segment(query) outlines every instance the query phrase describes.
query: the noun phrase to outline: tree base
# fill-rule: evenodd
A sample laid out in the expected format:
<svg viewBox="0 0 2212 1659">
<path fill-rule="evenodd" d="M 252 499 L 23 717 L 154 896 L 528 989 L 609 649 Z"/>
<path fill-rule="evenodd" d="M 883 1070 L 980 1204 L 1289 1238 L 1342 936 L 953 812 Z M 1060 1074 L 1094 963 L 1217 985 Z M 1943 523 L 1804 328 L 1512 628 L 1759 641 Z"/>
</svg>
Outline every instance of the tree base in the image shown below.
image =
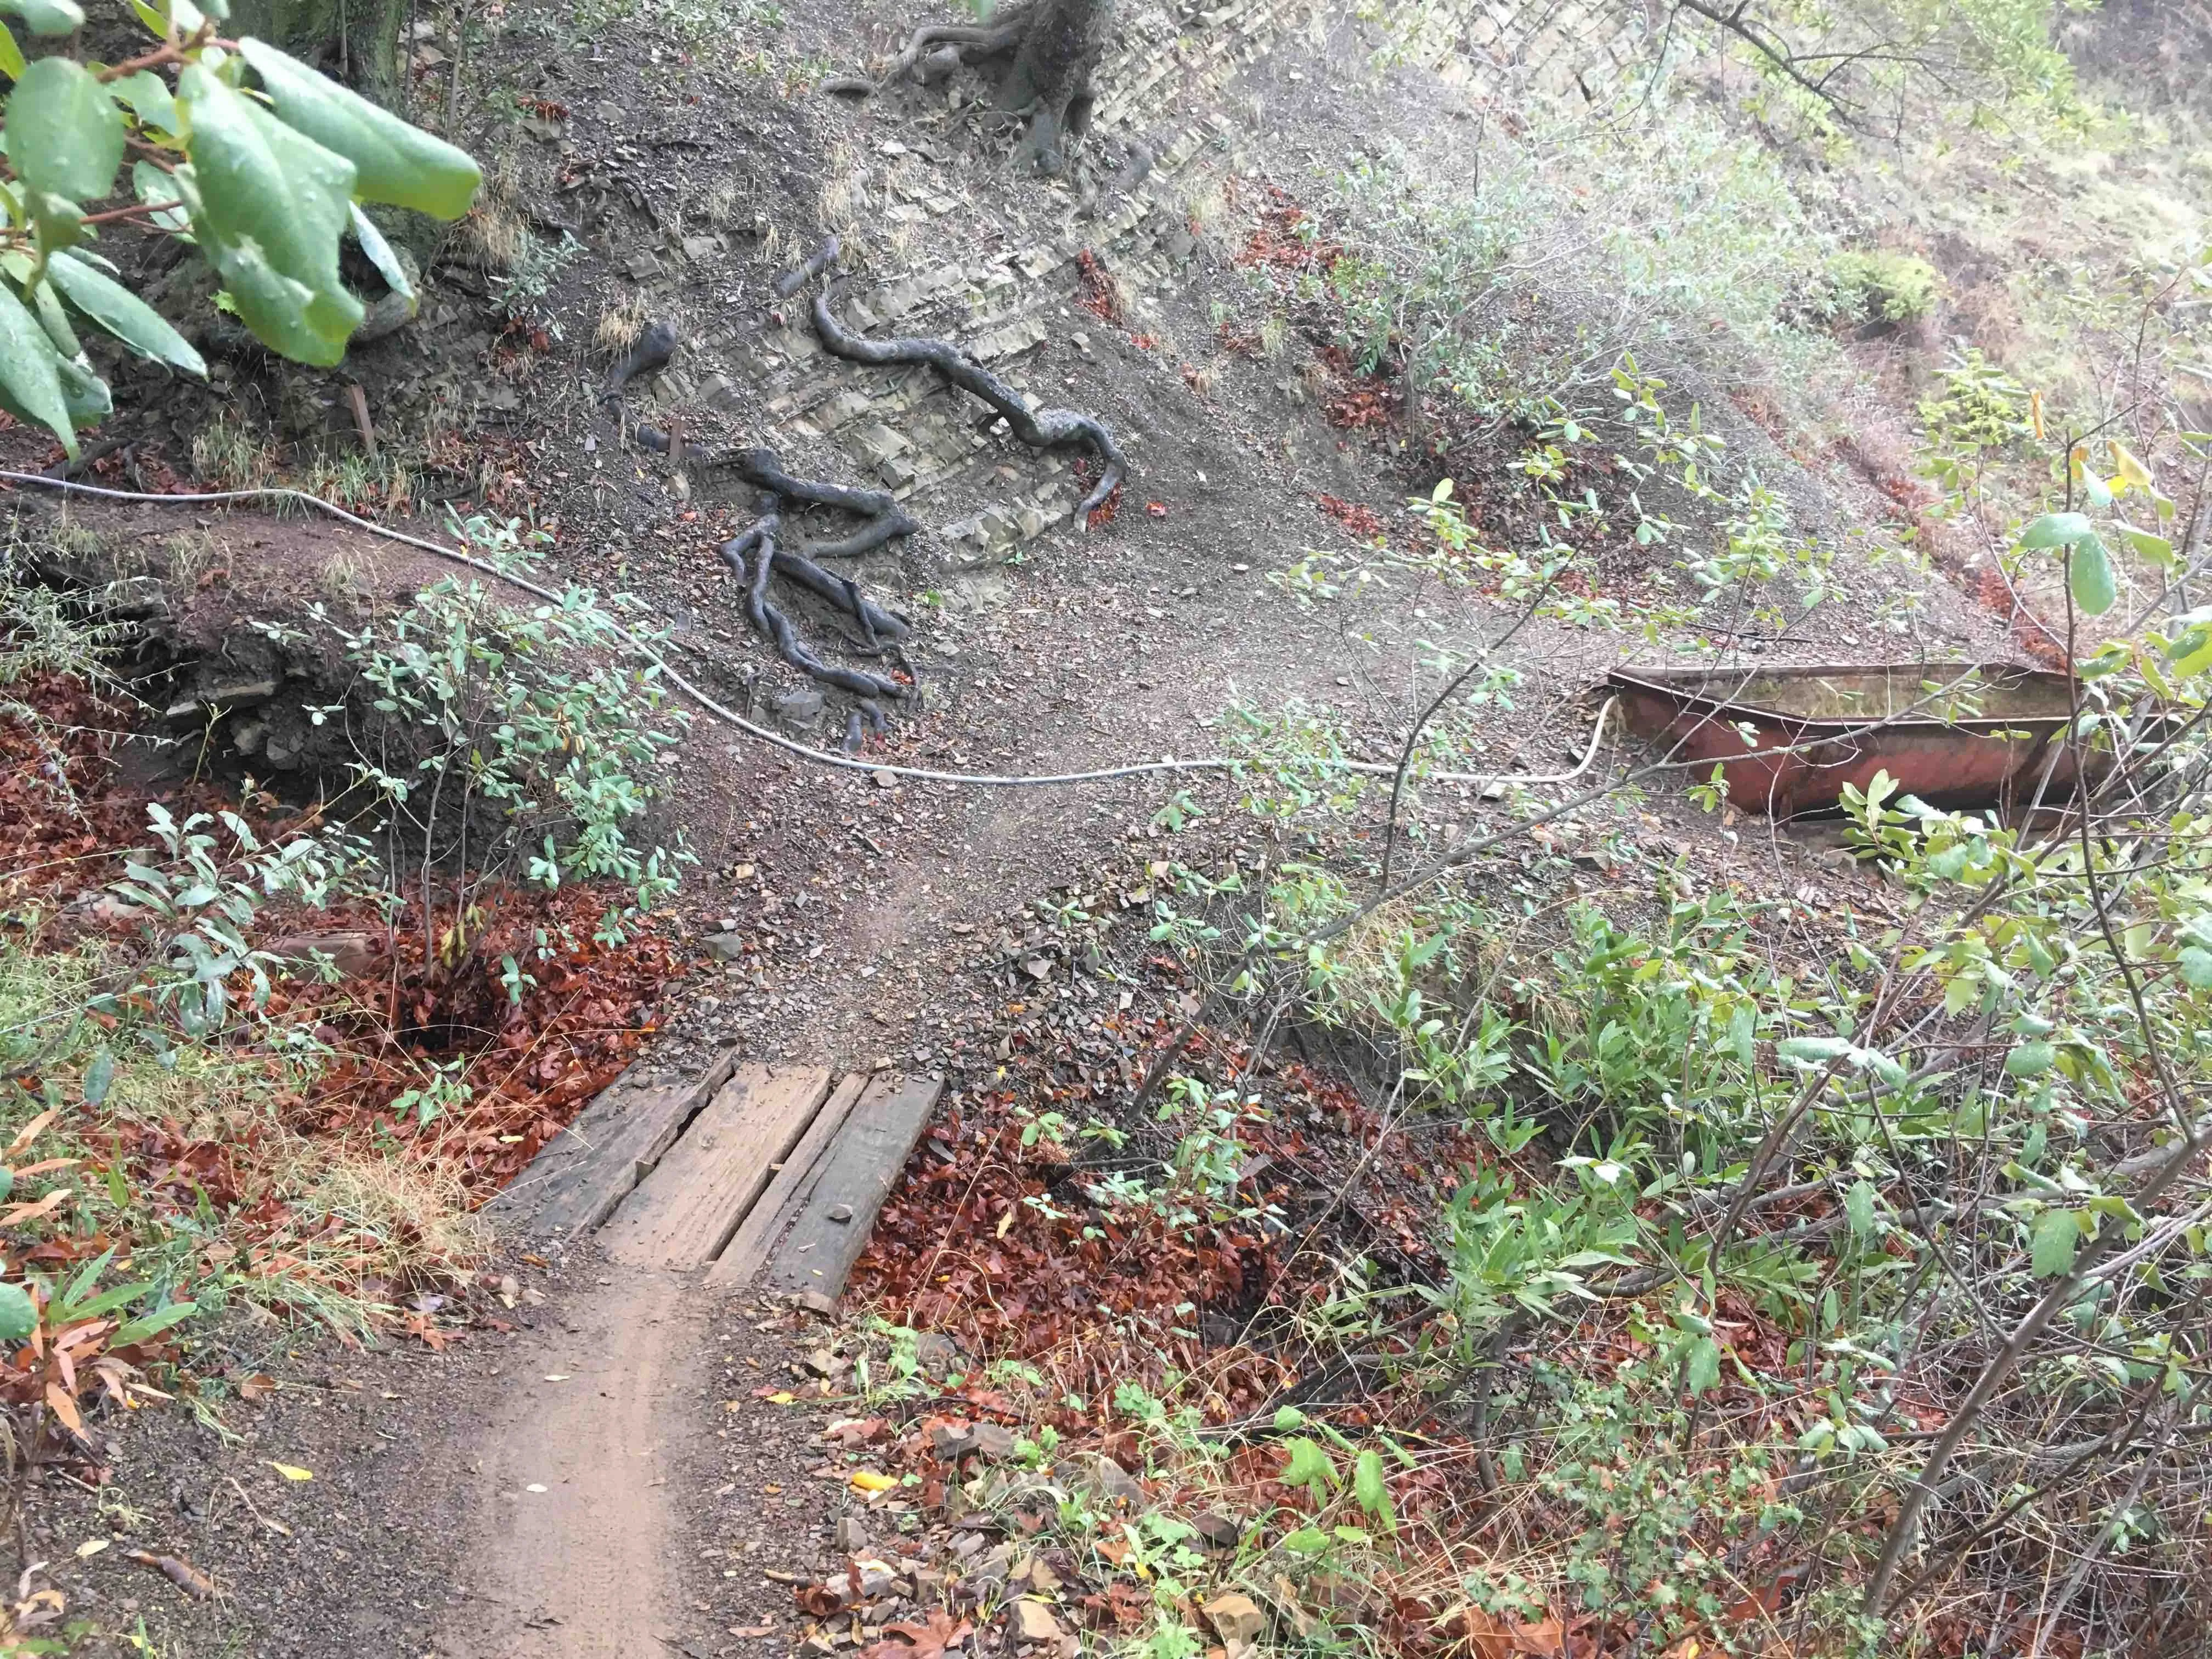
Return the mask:
<svg viewBox="0 0 2212 1659">
<path fill-rule="evenodd" d="M 1091 82 L 1111 26 L 1111 0 L 1030 0 L 1007 9 L 989 26 L 927 25 L 917 29 L 878 81 L 848 76 L 824 80 L 817 89 L 842 95 L 868 96 L 903 78 L 925 86 L 937 84 L 962 67 L 1014 54 L 994 100 L 998 109 L 1028 119 L 1021 155 L 1040 173 L 1052 177 L 1066 170 L 1068 143 L 1086 132 L 1097 97 Z"/>
</svg>

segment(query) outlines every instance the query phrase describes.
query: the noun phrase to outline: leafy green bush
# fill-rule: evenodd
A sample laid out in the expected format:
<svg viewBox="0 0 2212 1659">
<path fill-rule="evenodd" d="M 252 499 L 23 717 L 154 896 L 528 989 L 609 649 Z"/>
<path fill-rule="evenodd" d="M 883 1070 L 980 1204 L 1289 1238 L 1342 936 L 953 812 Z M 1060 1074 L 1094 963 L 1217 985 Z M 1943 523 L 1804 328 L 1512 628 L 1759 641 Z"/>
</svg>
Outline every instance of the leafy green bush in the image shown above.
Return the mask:
<svg viewBox="0 0 2212 1659">
<path fill-rule="evenodd" d="M 652 778 L 690 718 L 667 703 L 657 665 L 637 665 L 614 612 L 589 590 L 570 585 L 558 604 L 518 610 L 496 586 L 475 577 L 446 579 L 421 592 L 409 609 L 341 635 L 380 722 L 354 736 L 354 774 L 380 801 L 392 872 L 416 869 L 425 929 L 442 913 L 451 919 L 433 948 L 452 960 L 469 939 L 471 896 L 486 883 L 510 874 L 549 890 L 574 881 L 610 881 L 631 890 L 631 904 L 608 909 L 602 936 L 617 939 L 629 917 L 653 908 L 673 890 L 685 853 L 640 846 L 633 833 L 659 792 Z M 453 528 L 484 557 L 517 571 L 532 567 L 546 538 L 520 523 L 476 517 Z M 348 714 L 343 702 L 310 711 L 318 725 Z"/>
<path fill-rule="evenodd" d="M 1942 277 L 1933 266 L 1916 257 L 1888 250 L 1854 251 L 1839 252 L 1828 261 L 1826 272 L 1829 285 L 1827 308 L 1831 313 L 1864 320 L 1902 324 L 1917 321 L 1931 314 L 1942 293 Z"/>
<path fill-rule="evenodd" d="M 1592 1522 L 1586 1536 L 1553 1528 L 1536 1579 L 1574 1586 L 1586 1609 L 1675 1637 L 1745 1597 L 1729 1561 L 1773 1551 L 1824 1640 L 1872 1654 L 1929 1580 L 1994 1599 L 2019 1554 L 2073 1560 L 2080 1613 L 2111 1633 L 2156 1602 L 2200 1605 L 2212 1589 L 2193 1543 L 2212 1408 L 2200 1313 L 2212 1281 L 2212 837 L 2205 834 L 2212 766 L 2212 609 L 2168 615 L 2085 656 L 2080 718 L 2062 740 L 2112 776 L 2095 793 L 2056 785 L 2058 826 L 1929 807 L 1884 779 L 1846 795 L 1853 849 L 1885 890 L 1865 904 L 1765 899 L 1587 830 L 1574 844 L 1613 873 L 1592 895 L 1560 851 L 1448 867 L 1425 820 L 1456 811 L 1453 793 L 1416 775 L 1395 809 L 1400 890 L 1371 908 L 1385 782 L 1320 781 L 1308 762 L 1348 742 L 1323 714 L 1239 710 L 1252 807 L 1295 854 L 1273 862 L 1265 893 L 1194 885 L 1204 910 L 1165 920 L 1162 942 L 1224 963 L 1217 999 L 1273 1019 L 1286 997 L 1385 1046 L 1406 1097 L 1480 1134 L 1498 1156 L 1473 1168 L 1443 1214 L 1431 1322 L 1409 1337 L 1402 1287 L 1347 1261 L 1330 1302 L 1300 1310 L 1300 1333 L 1356 1353 L 1392 1352 L 1422 1411 L 1473 1427 L 1506 1505 L 1524 1491 Z M 2187 514 L 2131 452 L 2110 443 L 2052 468 L 2053 501 L 2014 533 L 2018 566 L 2060 572 L 2081 613 L 2116 607 L 2112 547 L 2170 570 Z M 1972 360 L 1955 366 L 1940 421 L 1962 453 L 2033 435 L 2025 396 Z M 1977 716 L 1981 689 L 1931 668 L 1926 702 L 1941 717 Z M 1420 764 L 1462 763 L 1480 727 L 1451 718 Z M 2182 434 L 2175 471 L 2193 482 L 2209 441 Z M 1499 1608 L 1511 1587 L 1494 1573 L 1469 1595 Z"/>
</svg>

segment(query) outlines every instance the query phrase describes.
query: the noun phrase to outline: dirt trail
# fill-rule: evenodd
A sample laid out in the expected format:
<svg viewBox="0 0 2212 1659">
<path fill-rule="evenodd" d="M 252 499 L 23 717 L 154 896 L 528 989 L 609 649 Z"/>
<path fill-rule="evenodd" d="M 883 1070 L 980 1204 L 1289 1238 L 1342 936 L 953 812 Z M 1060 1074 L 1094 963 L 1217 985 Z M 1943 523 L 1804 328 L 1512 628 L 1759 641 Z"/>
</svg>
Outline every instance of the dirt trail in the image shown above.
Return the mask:
<svg viewBox="0 0 2212 1659">
<path fill-rule="evenodd" d="M 438 1652 L 524 1659 L 593 1659 L 639 1654 L 655 1638 L 672 1647 L 683 1639 L 673 1616 L 682 1605 L 672 1564 L 678 1524 L 670 1490 L 676 1449 L 689 1442 L 707 1346 L 700 1303 L 672 1274 L 629 1267 L 604 1273 L 592 1292 L 568 1310 L 562 1325 L 515 1358 L 514 1385 L 493 1420 L 483 1426 L 480 1455 L 462 1477 L 473 1489 L 480 1593 L 437 1632 Z"/>
</svg>

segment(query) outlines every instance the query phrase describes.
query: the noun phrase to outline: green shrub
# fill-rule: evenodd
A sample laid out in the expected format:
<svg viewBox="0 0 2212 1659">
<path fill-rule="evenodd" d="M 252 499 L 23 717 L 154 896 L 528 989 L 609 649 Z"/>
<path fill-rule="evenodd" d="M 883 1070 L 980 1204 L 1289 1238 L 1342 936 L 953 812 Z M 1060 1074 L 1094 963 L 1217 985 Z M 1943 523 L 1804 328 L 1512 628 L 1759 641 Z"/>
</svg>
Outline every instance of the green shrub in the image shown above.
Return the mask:
<svg viewBox="0 0 2212 1659">
<path fill-rule="evenodd" d="M 1827 310 L 1830 315 L 1898 324 L 1917 321 L 1931 314 L 1942 292 L 1942 276 L 1931 264 L 1914 256 L 1886 250 L 1840 252 L 1828 261 L 1826 272 L 1830 286 Z"/>
</svg>

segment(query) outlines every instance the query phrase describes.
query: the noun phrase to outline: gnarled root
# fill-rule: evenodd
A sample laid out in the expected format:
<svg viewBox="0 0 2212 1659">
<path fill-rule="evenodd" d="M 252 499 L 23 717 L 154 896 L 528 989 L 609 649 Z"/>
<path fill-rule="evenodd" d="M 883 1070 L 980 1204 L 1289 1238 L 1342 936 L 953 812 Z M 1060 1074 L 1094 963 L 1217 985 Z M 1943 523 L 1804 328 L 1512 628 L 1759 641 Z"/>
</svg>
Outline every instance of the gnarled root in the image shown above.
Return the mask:
<svg viewBox="0 0 2212 1659">
<path fill-rule="evenodd" d="M 798 267 L 780 276 L 773 284 L 774 291 L 779 297 L 788 298 L 806 283 L 820 274 L 836 259 L 841 250 L 840 240 L 832 234 Z"/>
<path fill-rule="evenodd" d="M 780 563 L 775 538 L 781 524 L 782 499 L 771 492 L 763 496 L 760 518 L 746 532 L 722 544 L 720 554 L 741 581 L 746 581 L 746 612 L 755 629 L 771 641 L 787 662 L 822 683 L 848 691 L 865 700 L 904 697 L 907 688 L 889 678 L 823 661 L 799 638 L 787 615 L 768 599 L 769 580 Z M 844 599 L 866 628 L 870 626 L 862 609 L 872 610 L 850 582 L 842 584 Z M 817 567 L 808 568 L 831 586 L 837 582 Z"/>
<path fill-rule="evenodd" d="M 1090 514 L 1111 496 L 1127 476 L 1127 463 L 1109 428 L 1093 416 L 1062 409 L 1030 410 L 1017 392 L 948 341 L 919 337 L 875 340 L 850 332 L 835 317 L 829 292 L 817 293 L 812 302 L 812 319 L 825 348 L 840 357 L 876 366 L 927 363 L 951 382 L 994 408 L 1022 441 L 1037 448 L 1087 445 L 1103 463 L 1099 480 L 1077 509 L 1077 519 L 1087 526 Z"/>
<path fill-rule="evenodd" d="M 929 24 L 919 27 L 877 80 L 852 76 L 832 76 L 817 84 L 817 91 L 866 97 L 910 75 L 922 85 L 933 84 L 945 78 L 963 64 L 1013 50 L 1020 45 L 1031 21 L 1032 7 L 1024 3 L 1001 10 L 998 21 L 989 26 Z"/>
</svg>

